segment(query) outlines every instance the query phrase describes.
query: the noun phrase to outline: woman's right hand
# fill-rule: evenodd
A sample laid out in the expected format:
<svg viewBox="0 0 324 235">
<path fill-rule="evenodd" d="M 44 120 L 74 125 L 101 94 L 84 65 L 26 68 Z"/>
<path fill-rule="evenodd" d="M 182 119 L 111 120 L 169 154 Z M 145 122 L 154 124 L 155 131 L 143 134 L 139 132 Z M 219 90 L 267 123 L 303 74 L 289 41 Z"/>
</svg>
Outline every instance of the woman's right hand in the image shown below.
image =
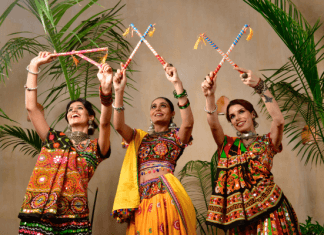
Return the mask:
<svg viewBox="0 0 324 235">
<path fill-rule="evenodd" d="M 118 69 L 113 78 L 113 83 L 115 91 L 118 92 L 124 91 L 127 82 L 126 71 L 127 70 L 123 70 L 124 63 L 121 63 L 121 69 Z"/>
<path fill-rule="evenodd" d="M 203 82 L 202 81 L 201 87 L 205 97 L 210 96 L 215 94 L 216 88 L 216 81 L 217 75 L 213 75 L 215 74 L 211 71 L 209 75 L 208 74 Z"/>
<path fill-rule="evenodd" d="M 32 59 L 30 63 L 31 66 L 35 66 L 39 67 L 40 65 L 48 63 L 53 61 L 56 57 L 56 55 L 51 53 L 52 52 L 39 52 L 38 56 Z"/>
</svg>

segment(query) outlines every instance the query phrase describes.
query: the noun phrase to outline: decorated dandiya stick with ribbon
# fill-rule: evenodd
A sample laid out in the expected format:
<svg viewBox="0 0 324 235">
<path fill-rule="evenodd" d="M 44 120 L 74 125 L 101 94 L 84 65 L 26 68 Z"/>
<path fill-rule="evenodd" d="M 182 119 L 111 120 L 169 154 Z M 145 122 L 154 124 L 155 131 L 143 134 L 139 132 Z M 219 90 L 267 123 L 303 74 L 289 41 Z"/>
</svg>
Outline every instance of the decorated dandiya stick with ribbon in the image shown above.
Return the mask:
<svg viewBox="0 0 324 235">
<path fill-rule="evenodd" d="M 198 48 L 198 44 L 202 41 L 206 44 L 204 40 L 207 39 L 205 40 L 211 44 L 223 57 L 223 58 L 213 73 L 216 75 L 220 69 L 226 59 L 232 66 L 237 67 L 238 67 L 237 64 L 236 64 L 228 57 L 231 52 L 236 44 L 237 44 L 239 40 L 246 31 L 250 26 L 246 24 L 242 29 L 236 38 L 231 46 L 228 50 L 226 54 L 215 45 L 206 35 L 207 34 L 201 34 L 198 39 L 194 47 L 194 49 L 196 49 Z M 253 35 L 253 31 L 250 27 L 250 33 L 247 38 L 246 40 L 248 41 L 251 40 L 251 39 Z M 240 71 L 238 71 L 241 73 L 244 73 Z"/>
<path fill-rule="evenodd" d="M 106 51 L 108 52 L 108 47 L 103 47 L 105 48 L 99 48 L 89 49 L 77 51 L 66 52 L 60 53 L 54 53 L 55 56 L 66 56 L 80 54 L 95 52 Z"/>
<path fill-rule="evenodd" d="M 203 37 L 213 48 L 217 50 L 217 52 L 224 57 L 225 57 L 225 58 L 232 66 L 237 67 L 238 67 L 237 64 L 234 63 L 228 56 L 229 55 L 227 55 L 213 42 L 209 39 L 205 33 L 204 33 L 200 35 L 202 36 L 200 37 Z"/>
<path fill-rule="evenodd" d="M 87 57 L 82 54 L 75 54 L 78 56 L 92 64 L 98 67 L 99 68 L 101 68 L 102 64 L 100 64 L 93 60 Z"/>
<path fill-rule="evenodd" d="M 142 36 L 138 29 L 133 25 L 135 24 L 130 24 L 130 25 L 133 29 L 144 42 L 153 53 L 158 60 L 159 60 L 162 65 L 166 64 L 166 63 L 161 57 L 153 48 L 145 38 L 146 37 Z"/>
<path fill-rule="evenodd" d="M 142 43 L 152 27 L 154 33 L 154 25 L 150 24 L 146 31 L 145 32 L 142 39 L 142 36 L 140 40 L 133 51 L 124 65 L 122 69 L 122 71 L 127 69 L 127 68 L 135 54 Z M 129 28 L 127 28 L 126 33 L 125 31 L 124 36 L 126 36 L 129 32 Z"/>
<path fill-rule="evenodd" d="M 250 26 L 246 24 L 242 29 L 232 44 L 223 58 L 217 67 L 214 72 L 214 75 L 216 75 L 220 69 L 223 64 L 225 60 L 231 52 L 242 36 L 246 31 L 249 26 L 250 28 Z M 250 40 L 253 34 L 252 30 L 250 34 L 247 39 L 248 40 Z M 242 73 L 241 71 L 240 73 Z"/>
</svg>

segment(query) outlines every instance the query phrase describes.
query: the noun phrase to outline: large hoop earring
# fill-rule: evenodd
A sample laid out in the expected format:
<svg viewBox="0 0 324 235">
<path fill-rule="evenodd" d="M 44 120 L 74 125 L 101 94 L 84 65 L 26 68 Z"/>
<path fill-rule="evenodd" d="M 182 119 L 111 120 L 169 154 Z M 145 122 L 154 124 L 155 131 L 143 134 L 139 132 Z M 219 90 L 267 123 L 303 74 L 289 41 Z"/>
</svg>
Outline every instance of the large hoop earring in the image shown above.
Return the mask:
<svg viewBox="0 0 324 235">
<path fill-rule="evenodd" d="M 174 117 L 172 117 L 169 125 L 169 129 L 172 129 L 170 130 L 177 128 L 177 126 L 173 121 Z"/>
<path fill-rule="evenodd" d="M 152 121 L 153 120 L 150 120 L 151 124 L 148 129 L 148 132 L 152 133 L 153 131 L 154 133 L 154 125 Z"/>
<path fill-rule="evenodd" d="M 88 122 L 89 126 L 88 128 L 89 130 L 93 130 L 94 128 L 93 124 L 93 120 L 89 120 Z"/>
</svg>

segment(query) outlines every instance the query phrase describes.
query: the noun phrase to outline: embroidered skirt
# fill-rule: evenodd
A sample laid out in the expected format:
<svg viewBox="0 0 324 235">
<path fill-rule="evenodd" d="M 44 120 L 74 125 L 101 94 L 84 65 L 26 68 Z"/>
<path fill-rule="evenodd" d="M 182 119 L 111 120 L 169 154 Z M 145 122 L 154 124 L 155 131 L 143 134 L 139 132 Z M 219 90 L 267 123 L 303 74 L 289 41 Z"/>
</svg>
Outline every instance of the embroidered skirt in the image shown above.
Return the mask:
<svg viewBox="0 0 324 235">
<path fill-rule="evenodd" d="M 135 214 L 134 219 L 129 224 L 127 230 L 127 235 L 161 235 L 165 234 L 174 235 L 196 235 L 196 217 L 194 208 L 192 202 L 181 184 L 172 174 L 166 174 L 145 182 L 140 185 L 140 190 L 141 202 L 139 207 Z"/>
<path fill-rule="evenodd" d="M 19 235 L 75 235 L 92 235 L 91 225 L 88 219 L 84 219 L 80 220 L 64 222 L 53 222 L 48 219 L 42 219 L 38 220 L 21 220 L 19 228 Z"/>
<path fill-rule="evenodd" d="M 266 216 L 251 224 L 247 226 L 240 226 L 229 230 L 229 235 L 301 235 L 300 230 L 296 214 L 294 210 L 288 200 L 285 197 L 278 209 Z"/>
</svg>

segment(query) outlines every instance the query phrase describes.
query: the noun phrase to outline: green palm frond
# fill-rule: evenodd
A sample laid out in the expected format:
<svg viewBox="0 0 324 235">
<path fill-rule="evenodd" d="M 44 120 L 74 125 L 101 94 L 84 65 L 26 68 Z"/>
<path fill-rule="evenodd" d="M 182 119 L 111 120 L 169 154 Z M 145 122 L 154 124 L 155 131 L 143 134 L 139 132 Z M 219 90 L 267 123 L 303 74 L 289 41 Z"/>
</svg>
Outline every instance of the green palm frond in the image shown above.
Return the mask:
<svg viewBox="0 0 324 235">
<path fill-rule="evenodd" d="M 0 51 L 3 56 L 0 60 L 0 81 L 5 82 L 4 77 L 9 75 L 10 67 L 12 62 L 18 62 L 26 53 L 37 55 L 39 51 L 50 50 L 54 50 L 58 52 L 62 52 L 102 47 L 108 47 L 110 52 L 106 62 L 118 64 L 127 60 L 131 46 L 122 36 L 122 32 L 124 27 L 120 19 L 120 10 L 125 6 L 119 2 L 111 8 L 103 8 L 104 10 L 91 16 L 91 17 L 84 19 L 85 13 L 91 10 L 91 7 L 95 4 L 99 5 L 96 0 L 64 0 L 60 1 L 54 0 L 24 0 L 24 1 L 14 1 L 0 17 L 0 26 L 15 6 L 20 7 L 34 16 L 39 24 L 44 30 L 44 35 L 27 38 L 22 37 L 10 39 Z M 44 109 L 51 110 L 59 102 L 76 99 L 80 97 L 86 98 L 98 96 L 98 88 L 99 82 L 96 75 L 98 71 L 97 67 L 79 58 L 81 63 L 76 67 L 71 56 L 64 56 L 45 66 L 42 73 L 39 77 L 39 82 L 45 82 L 49 87 L 47 91 L 40 95 L 46 97 L 43 103 Z M 62 24 L 62 18 L 69 9 L 75 5 L 79 6 L 79 12 L 67 19 L 67 23 Z M 97 62 L 99 59 L 99 53 L 91 53 L 86 55 Z M 131 98 L 126 92 L 124 99 L 127 102 Z M 48 42 L 45 45 L 39 42 L 44 40 Z M 61 119 L 61 115 L 53 124 L 54 125 Z M 133 84 L 128 84 L 129 88 L 134 88 Z M 130 66 L 128 71 L 132 71 Z M 130 78 L 129 82 L 134 82 Z"/>
<path fill-rule="evenodd" d="M 5 74 L 8 78 L 11 65 L 12 62 L 17 62 L 20 60 L 19 59 L 23 58 L 25 53 L 28 53 L 36 56 L 39 52 L 40 51 L 48 50 L 50 48 L 47 46 L 39 43 L 37 40 L 39 37 L 28 38 L 20 37 L 16 37 L 18 38 L 13 38 L 8 41 L 0 50 L 1 57 L 0 58 L 0 70 L 2 73 L 0 72 L 0 82 L 3 81 L 4 83 L 4 78 Z M 22 33 L 31 33 L 29 32 L 19 32 Z"/>
<path fill-rule="evenodd" d="M 42 146 L 42 142 L 35 130 L 25 129 L 21 128 L 21 127 L 5 125 L 1 125 L 0 128 L 1 132 L 0 141 L 0 149 L 5 149 L 8 147 L 12 147 L 13 152 L 16 148 L 20 147 L 19 151 L 23 152 L 26 155 L 30 155 L 34 157 L 39 154 L 40 151 Z"/>
<path fill-rule="evenodd" d="M 197 223 L 197 228 L 199 228 L 201 234 L 216 234 L 216 230 L 210 226 L 206 226 L 206 219 L 210 197 L 212 193 L 211 180 L 211 162 L 196 160 L 198 161 L 189 161 L 183 168 L 179 173 L 180 180 L 187 192 L 193 202 L 196 211 Z"/>
<path fill-rule="evenodd" d="M 298 10 L 291 0 L 243 0 L 261 14 L 275 31 L 293 54 L 285 65 L 278 69 L 266 69 L 262 71 L 273 71 L 272 75 L 268 77 L 264 75 L 266 79 L 271 85 L 271 90 L 277 101 L 281 110 L 284 114 L 286 120 L 285 133 L 289 139 L 289 143 L 295 143 L 294 150 L 299 148 L 298 152 L 306 164 L 310 161 L 315 164 L 320 163 L 324 163 L 324 108 L 324 72 L 320 77 L 317 68 L 317 64 L 323 60 L 324 54 L 322 43 L 324 35 L 315 43 L 314 35 L 322 25 L 319 20 L 312 27 L 306 20 Z M 314 141 L 307 145 L 302 144 L 301 134 L 305 125 L 309 126 L 313 131 L 312 133 Z M 259 103 L 264 107 L 264 103 L 260 101 Z"/>
</svg>

